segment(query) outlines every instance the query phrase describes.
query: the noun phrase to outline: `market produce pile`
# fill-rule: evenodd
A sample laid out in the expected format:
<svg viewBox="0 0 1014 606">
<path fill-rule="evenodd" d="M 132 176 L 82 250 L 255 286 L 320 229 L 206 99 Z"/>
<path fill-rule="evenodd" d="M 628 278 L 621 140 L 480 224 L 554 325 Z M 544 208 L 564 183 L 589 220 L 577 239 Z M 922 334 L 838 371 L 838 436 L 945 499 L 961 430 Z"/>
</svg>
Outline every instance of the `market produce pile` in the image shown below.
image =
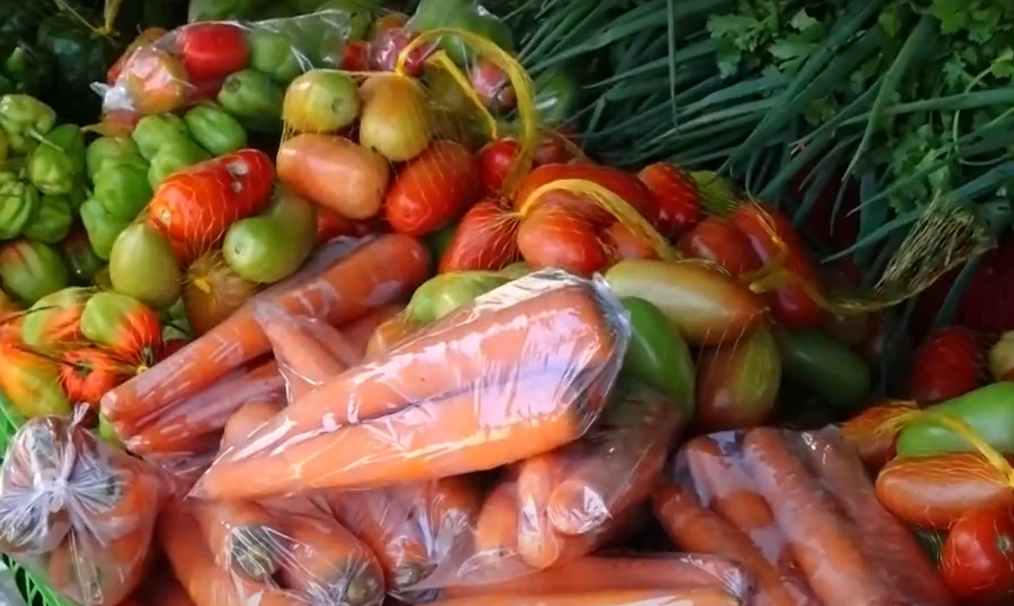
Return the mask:
<svg viewBox="0 0 1014 606">
<path fill-rule="evenodd" d="M 190 22 L 171 29 L 145 27 L 86 84 L 103 111 L 84 122 L 57 109 L 37 90 L 21 87 L 0 96 L 0 404 L 9 425 L 0 436 L 0 553 L 17 567 L 32 606 L 174 606 L 439 604 L 449 606 L 989 606 L 1014 600 L 1014 333 L 980 335 L 956 324 L 930 331 L 906 360 L 897 360 L 909 302 L 934 281 L 990 247 L 991 220 L 939 196 L 900 231 L 878 265 L 850 254 L 825 264 L 790 203 L 759 196 L 735 169 L 652 157 L 622 163 L 562 123 L 587 119 L 562 80 L 576 77 L 556 62 L 539 62 L 530 6 L 502 20 L 475 2 L 422 1 L 409 14 L 361 0 L 273 4 L 190 2 Z"/>
</svg>

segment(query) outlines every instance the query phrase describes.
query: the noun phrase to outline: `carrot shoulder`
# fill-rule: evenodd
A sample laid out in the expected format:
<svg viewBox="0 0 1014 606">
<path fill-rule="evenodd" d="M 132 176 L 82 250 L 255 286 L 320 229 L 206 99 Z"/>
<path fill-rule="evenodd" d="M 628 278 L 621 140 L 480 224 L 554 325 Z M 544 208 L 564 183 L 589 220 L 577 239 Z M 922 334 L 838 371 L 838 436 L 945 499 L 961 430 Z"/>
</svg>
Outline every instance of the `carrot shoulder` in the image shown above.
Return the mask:
<svg viewBox="0 0 1014 606">
<path fill-rule="evenodd" d="M 347 256 L 322 268 L 323 259 L 296 277 L 269 289 L 254 299 L 259 302 L 271 302 L 289 313 L 321 318 L 335 326 L 361 317 L 378 306 L 404 297 L 427 277 L 430 257 L 426 249 L 417 239 L 396 234 L 383 236 L 362 246 Z M 224 322 L 157 365 L 108 393 L 102 400 L 102 412 L 117 431 L 125 433 L 135 421 L 175 401 L 192 396 L 206 388 L 231 370 L 269 351 L 270 343 L 257 324 L 253 304 L 248 304 Z"/>
</svg>

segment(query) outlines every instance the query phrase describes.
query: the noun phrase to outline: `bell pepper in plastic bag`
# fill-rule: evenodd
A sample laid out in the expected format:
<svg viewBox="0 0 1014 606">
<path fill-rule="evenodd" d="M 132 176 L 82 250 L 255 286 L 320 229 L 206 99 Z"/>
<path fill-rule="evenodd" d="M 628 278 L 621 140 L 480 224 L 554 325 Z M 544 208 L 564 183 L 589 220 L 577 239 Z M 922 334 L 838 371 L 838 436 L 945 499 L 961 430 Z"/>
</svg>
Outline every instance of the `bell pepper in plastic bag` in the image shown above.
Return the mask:
<svg viewBox="0 0 1014 606">
<path fill-rule="evenodd" d="M 43 578 L 62 598 L 83 606 L 116 606 L 140 584 L 147 563 L 157 513 L 170 488 L 153 469 L 139 460 L 99 442 L 83 425 L 82 415 L 72 420 L 49 416 L 32 420 L 21 427 L 12 439 L 0 473 L 0 543 L 5 553 Z"/>
</svg>

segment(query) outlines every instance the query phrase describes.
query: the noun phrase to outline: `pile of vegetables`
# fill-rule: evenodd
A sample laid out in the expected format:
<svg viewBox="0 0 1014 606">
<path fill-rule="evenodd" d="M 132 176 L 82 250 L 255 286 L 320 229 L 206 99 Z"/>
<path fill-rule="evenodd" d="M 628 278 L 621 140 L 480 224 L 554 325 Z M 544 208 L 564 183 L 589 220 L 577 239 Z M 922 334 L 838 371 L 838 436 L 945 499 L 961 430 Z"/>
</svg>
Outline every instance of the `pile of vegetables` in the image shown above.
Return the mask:
<svg viewBox="0 0 1014 606">
<path fill-rule="evenodd" d="M 929 334 L 904 362 L 893 307 L 989 243 L 1006 211 L 956 203 L 963 179 L 994 192 L 999 174 L 954 157 L 948 174 L 881 162 L 893 132 L 919 131 L 911 116 L 944 110 L 954 133 L 971 124 L 989 134 L 1007 118 L 984 115 L 974 92 L 947 102 L 914 100 L 932 73 L 911 58 L 914 49 L 989 16 L 980 11 L 959 24 L 935 2 L 928 12 L 889 2 L 773 6 L 764 2 L 680 2 L 521 3 L 502 20 L 474 1 L 422 0 L 410 16 L 364 0 L 271 3 L 190 2 L 191 22 L 171 30 L 149 28 L 96 75 L 105 114 L 73 123 L 16 72 L 37 48 L 19 43 L 7 65 L 13 88 L 1 97 L 0 250 L 0 406 L 21 429 L 11 439 L 0 475 L 0 550 L 77 606 L 159 602 L 211 606 L 266 599 L 279 606 L 310 603 L 381 606 L 388 600 L 455 605 L 800 604 L 854 606 L 854 601 L 952 606 L 1003 601 L 1014 591 L 1006 546 L 1014 537 L 1009 465 L 1014 336 L 980 336 L 954 325 Z M 829 174 L 859 175 L 863 200 L 859 245 L 828 264 L 803 219 L 821 204 Z M 204 21 L 208 17 L 276 17 L 302 15 L 263 23 Z M 634 551 L 624 558 L 599 554 L 612 546 Z M 888 214 L 873 215 L 877 199 L 891 199 Z M 1002 76 L 995 64 L 972 87 Z M 147 566 L 159 551 L 169 566 Z"/>
</svg>

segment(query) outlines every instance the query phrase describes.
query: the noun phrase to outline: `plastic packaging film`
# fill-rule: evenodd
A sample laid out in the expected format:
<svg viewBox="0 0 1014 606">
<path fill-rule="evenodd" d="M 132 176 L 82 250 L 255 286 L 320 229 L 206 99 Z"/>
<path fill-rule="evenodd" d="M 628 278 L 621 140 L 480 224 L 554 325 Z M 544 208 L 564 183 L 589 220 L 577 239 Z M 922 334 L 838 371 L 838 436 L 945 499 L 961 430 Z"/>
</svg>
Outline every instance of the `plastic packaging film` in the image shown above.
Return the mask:
<svg viewBox="0 0 1014 606">
<path fill-rule="evenodd" d="M 207 498 L 262 498 L 320 489 L 359 489 L 430 480 L 494 468 L 549 451 L 580 438 L 599 415 L 616 378 L 629 336 L 629 321 L 621 305 L 600 281 L 583 279 L 557 270 L 546 270 L 523 277 L 475 299 L 377 359 L 349 369 L 293 403 L 244 442 L 226 449 L 203 477 L 193 494 Z"/>
<path fill-rule="evenodd" d="M 879 503 L 860 460 L 834 428 L 805 433 L 766 427 L 740 432 L 725 432 L 694 438 L 680 450 L 672 479 L 659 489 L 655 498 L 656 515 L 677 546 L 688 551 L 724 555 L 742 564 L 755 580 L 759 603 L 787 606 L 848 606 L 856 604 L 880 605 L 947 606 L 954 603 L 947 589 L 908 529 L 887 513 Z"/>
<path fill-rule="evenodd" d="M 424 280 L 429 257 L 424 247 L 413 238 L 389 234 L 375 239 L 332 241 L 319 251 L 298 274 L 257 294 L 247 305 L 217 327 L 158 364 L 107 393 L 101 400 L 101 411 L 108 424 L 131 449 L 147 459 L 177 471 L 182 469 L 191 475 L 202 471 L 216 454 L 224 425 L 236 409 L 249 402 L 284 402 L 286 385 L 272 354 L 271 343 L 258 323 L 258 310 L 277 308 L 279 312 L 299 314 L 327 324 L 342 325 L 366 318 L 403 297 Z"/>
<path fill-rule="evenodd" d="M 223 89 L 227 95 L 257 97 L 260 102 L 243 105 L 248 111 L 244 118 L 250 128 L 267 128 L 279 133 L 278 111 L 274 112 L 274 123 L 267 121 L 271 103 L 280 107 L 285 84 L 301 73 L 315 67 L 337 67 L 342 63 L 345 41 L 362 35 L 364 16 L 354 11 L 326 10 L 290 18 L 255 22 L 204 21 L 185 25 L 156 37 L 142 35 L 110 70 L 105 83 L 97 83 L 92 86 L 103 98 L 103 111 L 108 112 L 127 111 L 139 116 L 179 110 L 206 100 L 221 100 Z M 213 40 L 221 60 L 207 61 L 198 45 L 207 40 Z"/>
<path fill-rule="evenodd" d="M 80 418 L 71 420 L 54 417 L 40 417 L 29 421 L 18 430 L 9 446 L 0 476 L 0 548 L 19 563 L 40 574 L 53 589 L 72 602 L 84 606 L 113 606 L 129 595 L 141 580 L 151 553 L 149 548 L 159 506 L 173 488 L 153 467 L 99 441 L 80 424 Z"/>
</svg>

